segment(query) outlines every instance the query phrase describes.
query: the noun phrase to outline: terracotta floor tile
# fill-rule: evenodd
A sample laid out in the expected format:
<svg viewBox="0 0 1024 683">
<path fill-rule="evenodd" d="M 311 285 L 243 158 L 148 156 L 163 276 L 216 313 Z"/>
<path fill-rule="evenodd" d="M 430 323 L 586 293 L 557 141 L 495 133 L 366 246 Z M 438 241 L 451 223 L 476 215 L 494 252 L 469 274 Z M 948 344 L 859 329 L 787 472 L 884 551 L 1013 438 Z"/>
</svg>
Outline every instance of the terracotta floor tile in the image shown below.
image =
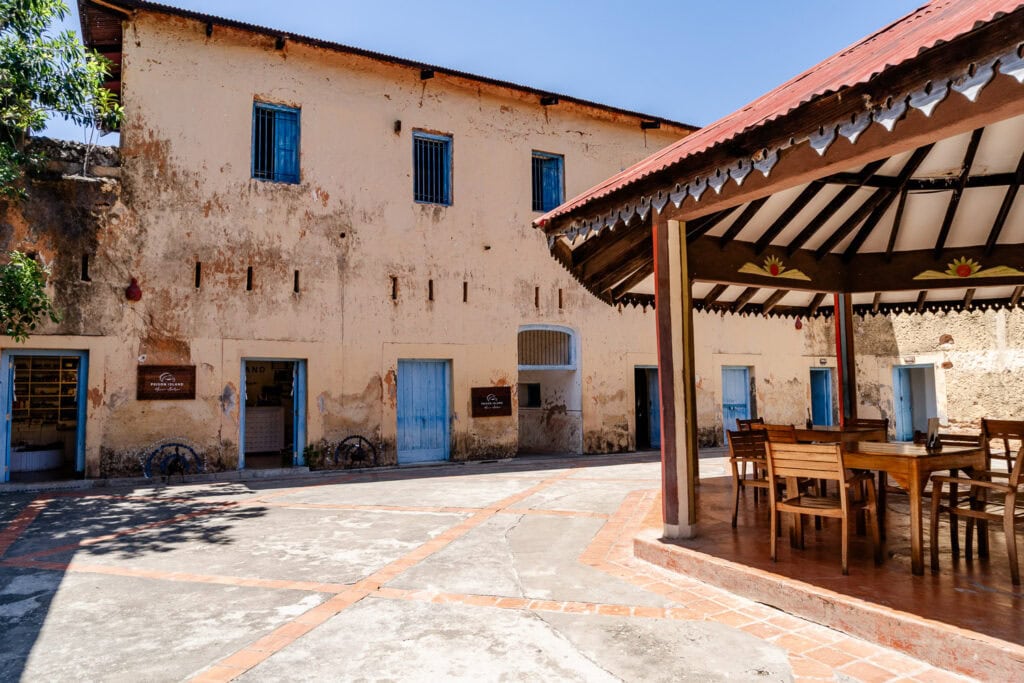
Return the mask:
<svg viewBox="0 0 1024 683">
<path fill-rule="evenodd" d="M 840 667 L 858 659 L 847 653 L 828 646 L 824 646 L 804 652 L 804 656 L 811 658 L 829 665 L 833 667 Z"/>
<path fill-rule="evenodd" d="M 878 654 L 882 651 L 879 646 L 854 638 L 845 637 L 836 641 L 832 646 L 857 658 L 867 658 Z"/>
<path fill-rule="evenodd" d="M 228 657 L 220 662 L 221 666 L 238 669 L 247 670 L 255 666 L 266 659 L 267 655 L 266 652 L 247 649 L 243 649 Z"/>
<path fill-rule="evenodd" d="M 856 661 L 839 669 L 840 672 L 857 680 L 866 683 L 881 683 L 890 681 L 898 677 L 894 674 L 866 661 Z"/>
<path fill-rule="evenodd" d="M 921 683 L 964 683 L 967 679 L 954 673 L 941 670 L 935 668 L 931 668 L 927 671 L 919 673 L 910 678 Z"/>
<path fill-rule="evenodd" d="M 194 683 L 225 683 L 234 679 L 244 671 L 238 669 L 226 667 L 218 665 L 213 665 L 190 680 Z"/>
<path fill-rule="evenodd" d="M 772 641 L 777 645 L 783 648 L 793 654 L 803 654 L 821 646 L 820 642 L 792 633 L 785 633 Z"/>
<path fill-rule="evenodd" d="M 713 618 L 714 621 L 737 628 L 739 628 L 756 621 L 747 615 L 735 610 L 731 610 L 715 615 Z"/>
<path fill-rule="evenodd" d="M 598 605 L 588 603 L 576 602 L 566 602 L 563 608 L 563 612 L 567 613 L 586 614 L 593 614 L 598 612 Z"/>
<path fill-rule="evenodd" d="M 630 616 L 632 611 L 631 607 L 626 605 L 600 605 L 598 608 L 598 614 L 609 616 Z"/>
<path fill-rule="evenodd" d="M 920 672 L 928 668 L 928 665 L 914 658 L 896 652 L 888 651 L 884 651 L 870 658 L 869 662 L 901 676 L 911 676 Z"/>
<path fill-rule="evenodd" d="M 794 675 L 803 678 L 811 677 L 825 679 L 833 677 L 833 667 L 820 661 L 801 656 L 792 656 L 790 661 Z"/>
<path fill-rule="evenodd" d="M 665 614 L 665 609 L 660 607 L 636 606 L 633 609 L 633 616 L 640 618 L 664 618 Z"/>
<path fill-rule="evenodd" d="M 762 622 L 755 622 L 741 627 L 742 630 L 756 637 L 766 640 L 780 635 L 785 632 L 778 627 L 768 623 Z"/>
<path fill-rule="evenodd" d="M 519 598 L 510 598 L 506 597 L 499 599 L 496 606 L 500 608 L 515 609 L 524 609 L 529 603 L 529 599 Z"/>
</svg>

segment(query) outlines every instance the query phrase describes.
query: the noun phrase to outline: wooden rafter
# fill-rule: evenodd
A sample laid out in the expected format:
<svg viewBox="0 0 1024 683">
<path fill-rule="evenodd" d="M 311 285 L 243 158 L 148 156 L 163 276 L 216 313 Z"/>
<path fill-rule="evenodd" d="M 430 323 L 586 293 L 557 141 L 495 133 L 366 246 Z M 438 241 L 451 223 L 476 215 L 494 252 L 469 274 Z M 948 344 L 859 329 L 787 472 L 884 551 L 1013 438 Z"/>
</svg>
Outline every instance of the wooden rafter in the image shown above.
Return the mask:
<svg viewBox="0 0 1024 683">
<path fill-rule="evenodd" d="M 976 292 L 976 288 L 969 288 L 965 294 L 963 302 L 963 308 L 966 310 L 970 310 L 972 306 L 973 299 Z"/>
<path fill-rule="evenodd" d="M 713 287 L 704 299 L 704 306 L 709 309 L 725 291 L 729 285 L 719 284 Z"/>
<path fill-rule="evenodd" d="M 588 264 L 588 262 L 604 254 L 608 250 L 613 249 L 613 245 L 631 243 L 639 239 L 650 239 L 650 231 L 648 222 L 639 221 L 626 228 L 613 231 L 606 231 L 601 234 L 590 237 L 572 249 L 572 263 L 574 267 L 578 268 Z"/>
<path fill-rule="evenodd" d="M 734 211 L 732 210 L 724 210 L 696 220 L 687 225 L 686 233 L 688 241 L 692 241 L 704 235 L 716 226 L 729 215 Z"/>
<path fill-rule="evenodd" d="M 650 229 L 644 229 L 624 234 L 614 238 L 610 235 L 603 249 L 599 252 L 591 256 L 581 264 L 576 259 L 577 255 L 575 249 L 573 255 L 573 267 L 586 280 L 600 276 L 608 270 L 616 268 L 639 248 L 649 252 L 652 250 Z"/>
<path fill-rule="evenodd" d="M 883 213 L 897 196 L 897 191 L 885 189 L 879 189 L 856 210 L 817 250 L 815 256 L 819 260 L 825 255 L 829 253 L 859 225 L 878 209 Z M 929 144 L 915 150 L 901 171 L 898 177 L 902 185 L 916 170 L 933 148 L 934 144 Z"/>
<path fill-rule="evenodd" d="M 917 298 L 916 303 L 916 311 L 919 315 L 924 309 L 928 293 L 928 290 L 921 290 Z"/>
<path fill-rule="evenodd" d="M 856 173 L 842 172 L 822 179 L 826 184 L 839 185 L 848 185 L 855 184 L 871 187 L 892 189 L 898 186 L 898 179 L 894 176 L 876 175 L 861 184 L 858 180 Z M 958 184 L 958 176 L 943 176 L 934 178 L 913 178 L 906 183 L 906 188 L 912 192 L 946 191 L 955 189 Z M 1013 182 L 1014 176 L 1013 172 L 1003 172 L 999 173 L 972 175 L 968 176 L 964 185 L 965 189 L 995 187 L 1005 187 Z"/>
<path fill-rule="evenodd" d="M 787 248 L 787 252 L 790 256 L 803 246 L 820 228 L 854 196 L 859 188 L 874 175 L 877 170 L 883 166 L 887 159 L 883 159 L 866 164 L 864 168 L 856 174 L 859 182 L 850 187 L 846 187 L 839 191 L 827 205 L 811 219 L 805 227 Z"/>
<path fill-rule="evenodd" d="M 603 292 L 609 289 L 631 275 L 645 263 L 651 256 L 653 252 L 652 245 L 647 242 L 641 242 L 636 244 L 628 251 L 622 255 L 619 262 L 603 271 L 591 280 L 591 286 L 594 291 Z"/>
<path fill-rule="evenodd" d="M 1013 307 L 1017 306 L 1018 303 L 1024 290 L 1024 286 L 1017 286 L 1013 291 L 1010 300 L 1010 306 Z"/>
<path fill-rule="evenodd" d="M 808 316 L 812 316 L 815 315 L 818 309 L 825 298 L 826 294 L 822 292 L 818 292 L 812 299 L 808 307 Z"/>
<path fill-rule="evenodd" d="M 789 290 L 778 290 L 768 297 L 762 305 L 762 310 L 764 314 L 768 315 L 789 292 Z"/>
<path fill-rule="evenodd" d="M 629 290 L 641 283 L 653 273 L 654 260 L 652 256 L 644 261 L 634 273 L 612 288 L 611 293 L 611 297 L 613 301 L 617 301 L 629 294 Z"/>
<path fill-rule="evenodd" d="M 752 201 L 744 208 L 742 212 L 723 235 L 719 239 L 719 244 L 723 248 L 732 240 L 736 237 L 739 233 L 753 218 L 761 207 L 766 203 L 768 197 L 763 197 Z"/>
<path fill-rule="evenodd" d="M 822 182 L 810 182 L 797 197 L 768 228 L 756 242 L 755 247 L 757 254 L 761 255 L 775 239 L 825 186 Z"/>
<path fill-rule="evenodd" d="M 1019 189 L 1024 179 L 1024 153 L 1019 161 L 1011 183 L 1008 186 L 990 232 L 986 241 L 985 254 L 990 255 L 994 249 Z"/>
<path fill-rule="evenodd" d="M 737 297 L 733 304 L 733 313 L 739 313 L 748 304 L 751 299 L 760 289 L 756 287 L 748 287 Z"/>
<path fill-rule="evenodd" d="M 895 248 L 897 238 L 902 222 L 908 193 L 905 187 L 900 194 L 899 200 L 891 229 L 886 251 L 885 253 L 887 261 L 890 261 Z"/>
<path fill-rule="evenodd" d="M 957 184 L 952 193 L 936 242 L 934 250 L 935 258 L 939 257 L 945 245 L 960 201 L 985 128 L 978 128 L 973 131 L 965 152 L 964 158 Z"/>
<path fill-rule="evenodd" d="M 881 292 L 876 292 L 873 297 L 872 306 L 872 313 L 878 313 L 880 307 L 881 301 Z"/>
</svg>

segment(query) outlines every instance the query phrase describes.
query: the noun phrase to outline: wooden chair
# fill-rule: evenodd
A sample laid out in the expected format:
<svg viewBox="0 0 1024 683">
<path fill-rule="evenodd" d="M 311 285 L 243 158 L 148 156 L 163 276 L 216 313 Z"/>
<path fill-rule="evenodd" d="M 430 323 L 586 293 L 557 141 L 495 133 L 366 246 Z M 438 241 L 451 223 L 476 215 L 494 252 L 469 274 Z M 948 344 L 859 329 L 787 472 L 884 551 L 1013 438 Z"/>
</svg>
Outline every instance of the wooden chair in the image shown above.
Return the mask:
<svg viewBox="0 0 1024 683">
<path fill-rule="evenodd" d="M 981 434 L 967 434 L 939 433 L 938 435 L 941 443 L 945 445 L 968 446 L 981 446 L 982 438 Z M 927 435 L 925 432 L 915 431 L 913 437 L 913 443 L 919 445 L 926 445 Z"/>
<path fill-rule="evenodd" d="M 755 417 L 757 418 L 745 419 L 738 419 L 736 420 L 738 431 L 750 431 L 753 424 L 764 424 L 764 417 Z"/>
<path fill-rule="evenodd" d="M 968 446 L 975 447 L 982 444 L 982 434 L 967 434 L 939 433 L 940 444 L 954 446 Z M 950 483 L 948 497 L 954 506 L 969 497 L 969 490 L 960 488 L 959 483 L 969 485 L 970 480 L 965 477 L 956 484 Z M 958 522 L 952 517 L 949 524 L 951 550 L 954 557 L 958 557 L 960 553 Z M 915 431 L 913 437 L 913 443 L 917 445 L 926 445 L 928 435 L 924 432 Z M 973 525 L 973 520 L 969 520 L 968 525 Z M 940 495 L 947 495 L 941 492 Z"/>
<path fill-rule="evenodd" d="M 750 424 L 751 429 L 765 432 L 769 441 L 777 443 L 788 443 L 793 444 L 797 443 L 796 436 L 795 426 L 791 425 L 775 424 L 767 424 L 763 423 Z"/>
<path fill-rule="evenodd" d="M 798 515 L 807 514 L 842 519 L 842 573 L 848 575 L 849 522 L 853 513 L 863 509 L 868 517 L 875 562 L 880 563 L 882 558 L 875 489 L 873 478 L 863 474 L 847 476 L 843 462 L 841 444 L 785 444 L 768 440 L 767 449 L 768 478 L 772 482 L 781 477 L 787 480 L 787 497 L 780 500 L 775 486 L 768 486 L 771 505 L 771 560 L 777 559 L 777 517 L 780 512 L 794 513 L 799 547 L 803 548 L 802 527 Z M 792 495 L 797 481 L 800 477 L 838 482 L 839 496 L 815 496 L 799 493 Z M 866 500 L 854 500 L 850 494 L 863 484 L 866 488 Z"/>
<path fill-rule="evenodd" d="M 732 516 L 732 528 L 737 526 L 738 507 L 741 490 L 751 486 L 754 490 L 755 502 L 760 489 L 766 489 L 770 486 L 767 474 L 766 450 L 767 434 L 763 431 L 729 431 L 730 464 L 732 473 L 734 500 L 734 508 Z M 747 464 L 752 465 L 752 476 L 747 476 Z"/>
<path fill-rule="evenodd" d="M 999 476 L 1006 477 L 1012 469 L 1014 458 L 1020 448 L 1024 443 L 1024 421 L 1008 420 L 998 420 L 983 418 L 981 438 L 986 449 L 986 469 L 994 472 Z M 994 461 L 998 461 L 1002 468 L 993 467 Z"/>
<path fill-rule="evenodd" d="M 1012 583 L 1020 586 L 1020 576 L 1016 544 L 1016 523 L 1024 517 L 1024 493 L 1021 469 L 1024 464 L 1024 445 L 1016 454 L 1009 473 L 995 471 L 973 472 L 970 479 L 945 476 L 932 476 L 932 501 L 930 537 L 931 566 L 933 571 L 938 571 L 938 533 L 939 515 L 943 512 L 949 514 L 951 525 L 955 524 L 958 517 L 966 517 L 968 521 L 967 553 L 970 558 L 971 522 L 979 520 L 979 555 L 982 554 L 982 539 L 986 533 L 986 522 L 1002 522 L 1005 536 Z M 966 501 L 958 496 L 951 499 L 948 505 L 942 504 L 942 489 L 945 484 L 964 485 L 965 481 L 969 481 L 969 495 Z M 1006 483 L 992 480 L 993 476 L 1000 479 L 1006 477 Z M 772 461 L 769 457 L 769 470 Z"/>
<path fill-rule="evenodd" d="M 886 441 L 888 441 L 888 434 L 889 420 L 886 418 L 879 419 L 871 418 L 852 418 L 845 422 L 846 426 L 851 428 L 874 429 L 882 430 L 886 435 Z"/>
</svg>

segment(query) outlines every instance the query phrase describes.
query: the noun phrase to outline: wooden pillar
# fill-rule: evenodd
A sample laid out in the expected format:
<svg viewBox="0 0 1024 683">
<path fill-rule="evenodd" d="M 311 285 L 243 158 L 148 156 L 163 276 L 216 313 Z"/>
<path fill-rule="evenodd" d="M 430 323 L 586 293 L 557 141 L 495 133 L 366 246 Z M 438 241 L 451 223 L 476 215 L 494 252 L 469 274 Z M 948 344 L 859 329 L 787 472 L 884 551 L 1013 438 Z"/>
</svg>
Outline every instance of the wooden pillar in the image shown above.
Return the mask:
<svg viewBox="0 0 1024 683">
<path fill-rule="evenodd" d="M 834 315 L 836 331 L 837 364 L 839 388 L 838 394 L 840 405 L 840 423 L 843 427 L 848 420 L 857 419 L 856 367 L 853 322 L 852 295 L 836 293 L 834 303 Z"/>
<path fill-rule="evenodd" d="M 694 536 L 696 521 L 695 485 L 697 476 L 697 447 L 692 294 L 686 254 L 685 225 L 677 221 L 664 220 L 652 216 L 652 234 L 654 245 L 655 286 L 661 420 L 663 510 L 664 538 L 687 538 Z"/>
</svg>

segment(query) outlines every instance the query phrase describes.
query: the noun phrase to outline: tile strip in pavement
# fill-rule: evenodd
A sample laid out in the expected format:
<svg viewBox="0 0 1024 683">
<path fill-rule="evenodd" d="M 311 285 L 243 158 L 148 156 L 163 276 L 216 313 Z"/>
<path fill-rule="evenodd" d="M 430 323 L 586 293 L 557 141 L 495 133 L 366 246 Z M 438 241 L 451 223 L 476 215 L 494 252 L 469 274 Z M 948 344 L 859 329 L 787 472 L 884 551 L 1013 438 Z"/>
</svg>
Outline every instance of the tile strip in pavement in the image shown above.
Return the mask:
<svg viewBox="0 0 1024 683">
<path fill-rule="evenodd" d="M 0 557 L 3 557 L 6 552 L 17 540 L 21 535 L 35 520 L 51 500 L 51 495 L 44 494 L 29 502 L 18 514 L 0 533 Z"/>
</svg>

